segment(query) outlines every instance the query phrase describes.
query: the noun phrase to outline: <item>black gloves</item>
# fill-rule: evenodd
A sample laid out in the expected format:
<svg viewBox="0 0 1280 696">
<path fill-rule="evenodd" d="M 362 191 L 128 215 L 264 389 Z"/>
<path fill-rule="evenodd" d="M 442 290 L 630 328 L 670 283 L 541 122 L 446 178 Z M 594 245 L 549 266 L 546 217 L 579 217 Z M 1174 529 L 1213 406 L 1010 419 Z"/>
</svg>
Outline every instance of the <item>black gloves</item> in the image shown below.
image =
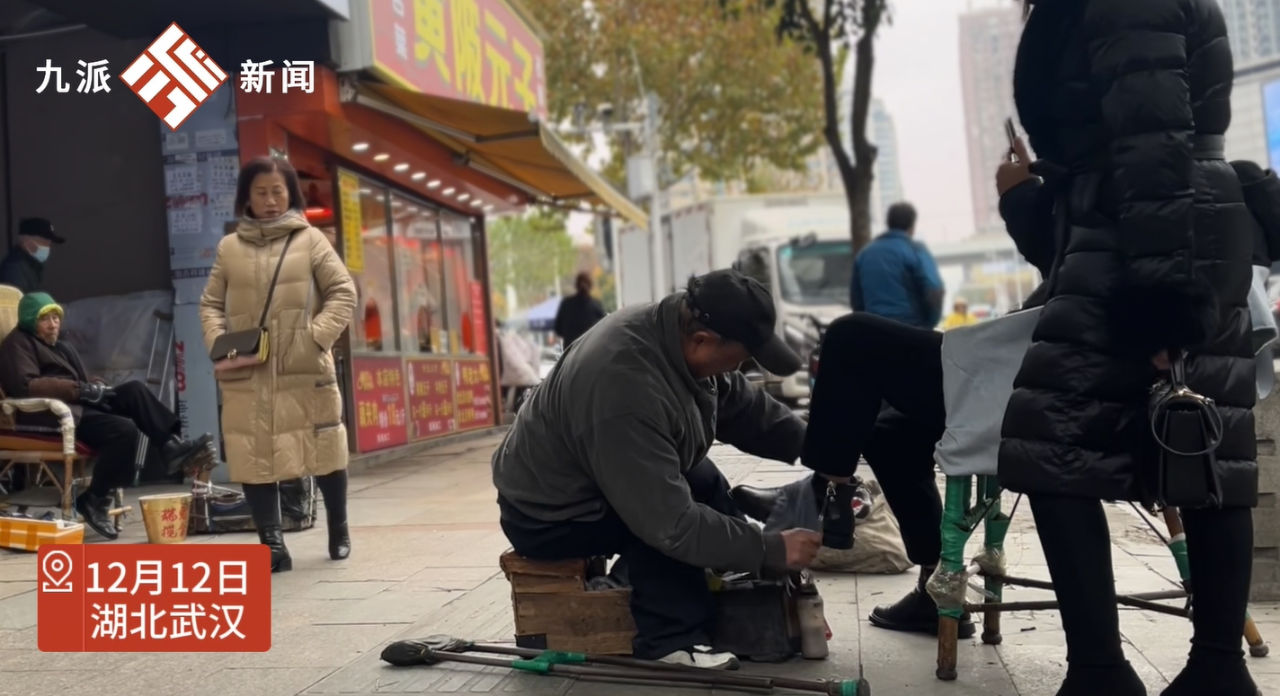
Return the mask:
<svg viewBox="0 0 1280 696">
<path fill-rule="evenodd" d="M 114 394 L 114 390 L 110 387 L 104 384 L 95 382 L 90 383 L 82 382 L 79 385 L 79 402 L 84 404 L 97 405 L 101 404 L 104 400 Z"/>
</svg>

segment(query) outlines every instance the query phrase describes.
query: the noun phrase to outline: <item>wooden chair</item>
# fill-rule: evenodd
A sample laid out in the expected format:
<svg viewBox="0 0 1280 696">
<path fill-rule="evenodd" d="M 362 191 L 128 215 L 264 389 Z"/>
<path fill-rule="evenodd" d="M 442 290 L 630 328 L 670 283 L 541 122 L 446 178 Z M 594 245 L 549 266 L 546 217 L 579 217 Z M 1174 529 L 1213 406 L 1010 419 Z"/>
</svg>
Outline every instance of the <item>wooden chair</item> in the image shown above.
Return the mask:
<svg viewBox="0 0 1280 696">
<path fill-rule="evenodd" d="M 75 520 L 74 501 L 78 488 L 84 484 L 86 464 L 96 455 L 91 448 L 75 439 L 75 425 L 69 407 L 63 402 L 52 399 L 9 399 L 0 391 L 0 480 L 9 475 L 18 467 L 24 467 L 28 474 L 26 490 L 0 497 L 0 507 L 17 507 L 21 512 L 32 507 L 60 507 L 64 519 Z M 12 287 L 0 285 L 0 341 L 16 328 L 18 321 L 17 308 L 23 293 Z M 19 411 L 53 413 L 62 424 L 58 429 L 18 427 L 13 416 Z M 115 507 L 109 511 L 119 529 L 122 525 L 122 517 L 132 509 L 123 505 L 123 494 L 118 489 L 115 494 Z M 55 474 L 54 465 L 62 463 L 61 475 Z"/>
<path fill-rule="evenodd" d="M 1001 644 L 1000 614 L 1004 612 L 1058 609 L 1057 601 L 1003 602 L 1002 590 L 1006 584 L 1053 591 L 1051 582 L 1008 576 L 1005 564 L 1004 543 L 1017 503 L 1006 514 L 1001 507 L 1002 490 L 995 476 L 947 476 L 942 527 L 942 558 L 927 587 L 939 604 L 938 644 L 936 678 L 954 681 L 957 677 L 959 619 L 964 611 L 983 614 L 981 640 L 988 645 Z M 1181 589 L 1121 595 L 1116 598 L 1119 605 L 1190 618 L 1190 578 L 1186 544 L 1180 516 L 1176 508 L 1159 511 L 1168 529 L 1168 536 L 1160 532 L 1145 512 L 1134 506 L 1151 528 L 1167 545 L 1176 562 L 1183 585 Z M 1245 637 L 1252 657 L 1265 657 L 1269 650 L 1252 619 L 1246 614 Z M 957 602 L 972 576 L 982 576 L 984 583 L 984 599 L 981 603 Z M 983 551 L 969 563 L 964 560 L 965 545 L 979 526 L 983 527 Z M 1186 600 L 1183 607 L 1160 604 L 1161 600 Z"/>
</svg>

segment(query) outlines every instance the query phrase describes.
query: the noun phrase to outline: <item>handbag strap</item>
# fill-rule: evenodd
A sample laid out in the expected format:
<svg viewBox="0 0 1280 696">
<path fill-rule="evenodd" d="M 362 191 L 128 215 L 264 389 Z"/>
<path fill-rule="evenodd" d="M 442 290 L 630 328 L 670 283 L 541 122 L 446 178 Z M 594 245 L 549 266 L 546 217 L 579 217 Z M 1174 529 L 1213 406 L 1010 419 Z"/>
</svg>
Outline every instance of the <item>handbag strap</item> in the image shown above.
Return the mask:
<svg viewBox="0 0 1280 696">
<path fill-rule="evenodd" d="M 265 329 L 268 315 L 274 292 L 282 267 L 290 246 L 296 233 L 299 230 L 293 230 L 286 238 L 285 244 L 271 279 L 259 324 L 259 328 Z"/>
</svg>

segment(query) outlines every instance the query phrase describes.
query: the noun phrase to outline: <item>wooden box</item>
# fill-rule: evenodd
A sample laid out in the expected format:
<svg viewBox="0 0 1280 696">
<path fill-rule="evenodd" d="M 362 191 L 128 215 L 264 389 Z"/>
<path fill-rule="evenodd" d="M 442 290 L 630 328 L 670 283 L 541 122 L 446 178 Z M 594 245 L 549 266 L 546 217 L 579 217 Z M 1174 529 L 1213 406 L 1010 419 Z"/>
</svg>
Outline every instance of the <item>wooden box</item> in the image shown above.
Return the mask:
<svg viewBox="0 0 1280 696">
<path fill-rule="evenodd" d="M 501 556 L 500 565 L 511 586 L 517 645 L 521 647 L 609 655 L 630 655 L 635 629 L 630 610 L 630 589 L 587 591 L 587 581 L 605 574 L 605 558 L 549 562 L 531 561 L 508 551 Z"/>
<path fill-rule="evenodd" d="M 57 520 L 48 521 L 8 517 L 0 517 L 0 547 L 20 551 L 38 551 L 39 547 L 46 544 L 83 544 L 85 526 L 80 523 Z"/>
</svg>

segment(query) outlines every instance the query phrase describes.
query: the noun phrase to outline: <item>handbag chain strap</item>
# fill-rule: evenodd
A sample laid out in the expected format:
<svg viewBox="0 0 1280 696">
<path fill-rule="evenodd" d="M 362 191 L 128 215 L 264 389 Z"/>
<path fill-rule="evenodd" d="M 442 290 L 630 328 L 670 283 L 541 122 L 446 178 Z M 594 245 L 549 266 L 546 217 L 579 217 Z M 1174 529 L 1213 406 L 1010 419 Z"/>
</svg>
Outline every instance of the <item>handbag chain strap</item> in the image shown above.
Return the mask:
<svg viewBox="0 0 1280 696">
<path fill-rule="evenodd" d="M 1216 450 L 1221 443 L 1224 435 L 1224 426 L 1221 415 L 1213 401 L 1191 390 L 1186 383 L 1185 357 L 1183 353 L 1170 353 L 1170 373 L 1167 390 L 1152 409 L 1149 426 L 1155 442 L 1165 451 L 1176 456 L 1192 457 L 1204 455 Z M 1185 404 L 1190 402 L 1201 414 L 1208 427 L 1208 442 L 1205 448 L 1196 452 L 1180 452 L 1165 443 L 1157 427 L 1171 402 L 1175 399 Z"/>
<path fill-rule="evenodd" d="M 275 268 L 274 273 L 269 286 L 261 318 L 260 317 L 259 328 L 265 330 L 267 319 L 273 296 L 284 261 L 297 230 L 294 230 L 288 234 L 280 257 Z"/>
</svg>

